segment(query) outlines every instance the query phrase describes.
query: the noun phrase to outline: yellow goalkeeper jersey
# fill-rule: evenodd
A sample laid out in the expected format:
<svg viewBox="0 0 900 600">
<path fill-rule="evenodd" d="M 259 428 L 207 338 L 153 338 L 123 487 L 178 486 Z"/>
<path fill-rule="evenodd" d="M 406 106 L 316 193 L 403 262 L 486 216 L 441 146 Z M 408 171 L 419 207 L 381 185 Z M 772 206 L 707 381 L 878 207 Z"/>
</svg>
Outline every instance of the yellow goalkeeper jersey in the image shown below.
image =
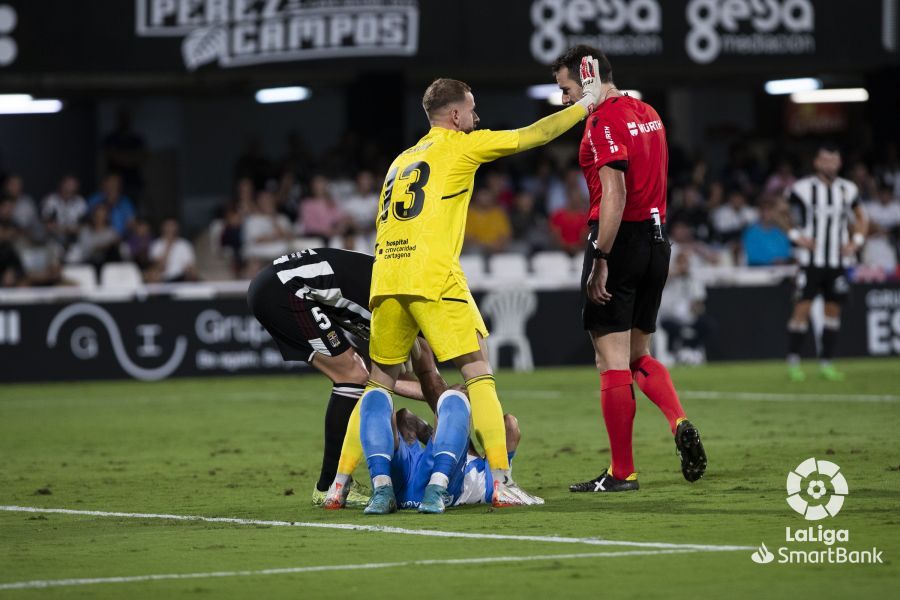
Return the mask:
<svg viewBox="0 0 900 600">
<path fill-rule="evenodd" d="M 455 274 L 465 281 L 459 258 L 463 243 L 468 207 L 473 191 L 475 171 L 482 164 L 516 152 L 519 148 L 520 130 L 497 131 L 479 130 L 468 133 L 433 127 L 423 138 L 396 158 L 391 165 L 382 190 L 376 224 L 377 230 L 371 293 L 371 302 L 387 296 L 410 295 L 438 301 L 449 276 Z"/>
</svg>

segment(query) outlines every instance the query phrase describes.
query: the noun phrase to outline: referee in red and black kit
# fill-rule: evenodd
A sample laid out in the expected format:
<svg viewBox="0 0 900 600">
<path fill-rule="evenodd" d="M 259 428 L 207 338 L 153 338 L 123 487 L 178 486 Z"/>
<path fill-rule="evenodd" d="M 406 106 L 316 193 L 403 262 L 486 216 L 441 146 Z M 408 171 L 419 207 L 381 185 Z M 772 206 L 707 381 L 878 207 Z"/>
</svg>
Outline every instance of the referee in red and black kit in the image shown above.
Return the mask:
<svg viewBox="0 0 900 600">
<path fill-rule="evenodd" d="M 582 84 L 599 76 L 602 94 L 587 121 L 578 157 L 590 191 L 589 235 L 582 274 L 583 322 L 591 337 L 600 374 L 602 411 L 610 442 L 611 466 L 594 479 L 569 486 L 572 492 L 606 492 L 635 490 L 639 488 L 632 455 L 632 434 L 635 411 L 634 382 L 664 414 L 673 432 L 684 478 L 692 482 L 698 480 L 706 469 L 706 458 L 698 430 L 686 418 L 666 367 L 650 355 L 650 342 L 668 272 L 670 245 L 664 232 L 668 159 L 665 129 L 657 112 L 650 105 L 620 92 L 613 83 L 611 65 L 601 50 L 584 45 L 571 48 L 554 62 L 552 69 L 566 105 L 582 98 Z M 593 68 L 581 69 L 584 56 L 594 56 Z"/>
</svg>

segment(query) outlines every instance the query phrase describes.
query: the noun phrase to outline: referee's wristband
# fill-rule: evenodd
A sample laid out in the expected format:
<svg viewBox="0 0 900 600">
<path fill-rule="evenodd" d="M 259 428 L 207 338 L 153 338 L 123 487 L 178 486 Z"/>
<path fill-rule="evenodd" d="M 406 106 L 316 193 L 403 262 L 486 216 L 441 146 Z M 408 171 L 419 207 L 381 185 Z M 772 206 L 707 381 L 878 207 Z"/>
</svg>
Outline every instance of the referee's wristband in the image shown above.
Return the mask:
<svg viewBox="0 0 900 600">
<path fill-rule="evenodd" d="M 801 232 L 795 228 L 793 228 L 788 231 L 788 237 L 790 241 L 796 243 L 801 236 Z"/>
<path fill-rule="evenodd" d="M 861 232 L 857 232 L 853 234 L 852 239 L 853 244 L 859 247 L 863 246 L 865 242 L 865 237 Z"/>
</svg>

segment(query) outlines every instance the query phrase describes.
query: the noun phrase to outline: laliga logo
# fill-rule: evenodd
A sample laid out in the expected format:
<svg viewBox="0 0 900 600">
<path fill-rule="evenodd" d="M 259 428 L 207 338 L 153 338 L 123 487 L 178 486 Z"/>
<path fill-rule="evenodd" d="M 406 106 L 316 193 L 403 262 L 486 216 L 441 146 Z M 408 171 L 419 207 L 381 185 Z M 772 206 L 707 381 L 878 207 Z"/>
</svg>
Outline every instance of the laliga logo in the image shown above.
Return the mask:
<svg viewBox="0 0 900 600">
<path fill-rule="evenodd" d="M 793 510 L 802 515 L 807 520 L 813 521 L 836 516 L 841 509 L 848 491 L 848 487 L 845 477 L 839 472 L 840 467 L 834 463 L 827 461 L 810 458 L 804 461 L 788 474 L 786 486 L 788 495 L 787 502 Z M 832 491 L 829 496 L 827 487 L 829 483 Z M 807 485 L 803 487 L 804 480 Z"/>
</svg>

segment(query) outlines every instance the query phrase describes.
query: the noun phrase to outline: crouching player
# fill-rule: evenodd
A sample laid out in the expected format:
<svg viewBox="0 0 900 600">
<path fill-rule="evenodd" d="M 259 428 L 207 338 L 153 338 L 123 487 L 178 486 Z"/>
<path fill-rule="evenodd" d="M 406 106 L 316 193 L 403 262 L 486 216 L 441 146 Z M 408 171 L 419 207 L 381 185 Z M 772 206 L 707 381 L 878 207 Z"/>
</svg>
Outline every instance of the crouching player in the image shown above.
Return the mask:
<svg viewBox="0 0 900 600">
<path fill-rule="evenodd" d="M 248 290 L 248 305 L 257 319 L 271 335 L 286 361 L 305 361 L 332 381 L 332 390 L 325 414 L 323 459 L 319 478 L 312 495 L 313 505 L 325 505 L 326 494 L 337 473 L 346 433 L 355 407 L 369 377 L 367 353 L 371 314 L 367 308 L 374 259 L 371 255 L 332 248 L 308 249 L 278 258 L 254 278 Z M 424 400 L 434 409 L 437 399 L 448 386 L 437 370 L 432 351 L 423 338 L 417 338 L 413 351 L 413 359 L 395 388 L 398 394 L 417 400 Z M 337 484 L 331 508 L 364 505 L 370 497 L 354 487 L 351 474 L 355 463 L 341 484 Z"/>
<path fill-rule="evenodd" d="M 365 514 L 386 514 L 395 512 L 398 508 L 417 509 L 422 513 L 441 514 L 447 507 L 465 504 L 491 503 L 494 489 L 491 471 L 485 458 L 476 454 L 470 441 L 471 409 L 467 397 L 460 391 L 449 389 L 437 401 L 437 427 L 434 431 L 422 420 L 404 408 L 394 414 L 391 396 L 378 388 L 362 397 L 361 404 L 361 441 L 372 480 L 373 490 L 372 497 L 364 510 Z M 509 462 L 513 460 L 520 437 L 517 420 L 508 413 L 504 418 L 506 431 L 506 443 Z M 516 505 L 544 504 L 543 500 L 516 488 Z"/>
</svg>

